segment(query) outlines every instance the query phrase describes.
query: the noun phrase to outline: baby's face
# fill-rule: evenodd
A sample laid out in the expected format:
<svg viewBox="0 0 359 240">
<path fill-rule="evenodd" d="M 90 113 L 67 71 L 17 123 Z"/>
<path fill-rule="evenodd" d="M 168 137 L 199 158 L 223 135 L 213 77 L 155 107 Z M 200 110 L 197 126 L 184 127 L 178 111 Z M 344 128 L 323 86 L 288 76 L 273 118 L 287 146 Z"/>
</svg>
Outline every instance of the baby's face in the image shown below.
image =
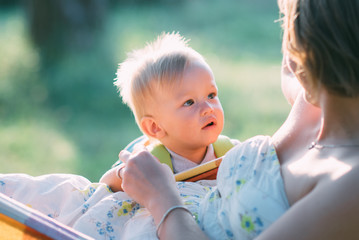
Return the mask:
<svg viewBox="0 0 359 240">
<path fill-rule="evenodd" d="M 174 86 L 171 90 L 163 92 L 156 97 L 157 109 L 156 119 L 161 126 L 166 132 L 166 136 L 161 141 L 172 150 L 187 148 L 193 149 L 205 147 L 214 142 L 223 129 L 224 121 L 224 116 L 222 107 L 218 95 L 217 87 L 212 72 L 207 65 L 200 62 L 193 62 L 185 69 L 180 83 Z"/>
</svg>

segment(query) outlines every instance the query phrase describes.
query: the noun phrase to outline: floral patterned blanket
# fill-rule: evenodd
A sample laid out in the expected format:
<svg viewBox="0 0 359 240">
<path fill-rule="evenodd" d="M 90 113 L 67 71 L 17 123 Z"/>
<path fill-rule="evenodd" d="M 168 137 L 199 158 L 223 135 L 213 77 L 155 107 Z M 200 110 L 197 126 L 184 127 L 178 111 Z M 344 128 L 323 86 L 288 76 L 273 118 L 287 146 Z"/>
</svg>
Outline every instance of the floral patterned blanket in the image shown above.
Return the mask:
<svg viewBox="0 0 359 240">
<path fill-rule="evenodd" d="M 64 174 L 51 174 L 35 177 L 24 174 L 0 174 L 0 193 L 35 210 L 60 223 L 66 225 L 95 239 L 156 239 L 155 226 L 153 219 L 147 210 L 132 200 L 126 193 L 122 192 L 112 193 L 106 185 L 98 183 L 92 183 L 84 177 L 78 175 Z M 184 203 L 194 210 L 192 205 L 195 201 L 192 198 L 198 199 L 211 189 L 207 184 L 198 185 L 190 191 L 185 190 L 187 185 L 195 184 L 179 182 L 178 187 L 183 190 Z"/>
<path fill-rule="evenodd" d="M 177 186 L 185 205 L 193 214 L 202 230 L 212 239 L 253 239 L 266 229 L 284 213 L 289 207 L 280 170 L 280 165 L 270 137 L 260 136 L 248 140 L 236 146 L 226 154 L 218 171 L 216 186 L 212 186 L 214 180 L 204 180 L 196 182 L 177 182 Z M 98 183 L 92 183 L 87 179 L 79 175 L 61 174 L 52 174 L 35 177 L 23 174 L 0 174 L 0 193 L 39 211 L 51 218 L 76 230 L 96 239 L 156 239 L 156 229 L 153 219 L 147 210 L 135 202 L 124 192 L 112 193 L 106 185 Z"/>
</svg>

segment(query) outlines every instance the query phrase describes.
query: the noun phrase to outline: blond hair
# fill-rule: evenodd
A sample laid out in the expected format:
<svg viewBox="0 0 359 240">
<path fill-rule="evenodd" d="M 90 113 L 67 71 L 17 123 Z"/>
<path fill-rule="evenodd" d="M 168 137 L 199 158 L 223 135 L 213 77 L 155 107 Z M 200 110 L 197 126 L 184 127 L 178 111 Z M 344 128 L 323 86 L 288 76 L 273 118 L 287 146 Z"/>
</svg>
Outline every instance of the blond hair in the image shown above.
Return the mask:
<svg viewBox="0 0 359 240">
<path fill-rule="evenodd" d="M 204 58 L 197 52 L 188 46 L 188 41 L 178 33 L 163 33 L 153 42 L 147 44 L 144 48 L 132 51 L 128 55 L 127 59 L 119 65 L 116 78 L 114 84 L 118 89 L 124 103 L 128 105 L 134 114 L 137 124 L 141 129 L 140 121 L 143 116 L 150 115 L 147 105 L 152 98 L 162 90 L 172 87 L 180 81 L 183 72 L 188 64 L 194 61 L 200 61 L 206 64 Z"/>
</svg>

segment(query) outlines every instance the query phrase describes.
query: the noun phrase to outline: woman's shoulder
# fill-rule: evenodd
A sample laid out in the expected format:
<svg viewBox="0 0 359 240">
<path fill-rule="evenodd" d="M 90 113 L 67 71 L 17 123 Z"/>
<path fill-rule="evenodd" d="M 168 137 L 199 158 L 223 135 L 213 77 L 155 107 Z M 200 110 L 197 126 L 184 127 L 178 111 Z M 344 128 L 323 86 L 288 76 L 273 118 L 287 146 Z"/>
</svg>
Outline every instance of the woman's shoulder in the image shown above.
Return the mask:
<svg viewBox="0 0 359 240">
<path fill-rule="evenodd" d="M 332 170 L 328 172 L 321 182 L 318 183 L 317 187 L 320 189 L 327 189 L 331 195 L 335 195 L 339 194 L 342 198 L 342 202 L 345 202 L 347 200 L 346 197 L 351 198 L 356 198 L 356 202 L 359 210 L 359 188 L 355 187 L 359 184 L 359 163 L 358 158 L 356 162 L 350 161 L 336 161 L 337 166 Z M 332 188 L 328 189 L 329 185 Z"/>
<path fill-rule="evenodd" d="M 357 156 L 346 154 L 332 154 L 331 157 L 317 159 L 313 161 L 316 165 L 315 169 L 323 174 L 318 174 L 319 179 L 316 187 L 321 188 L 327 188 L 330 186 L 332 186 L 331 190 L 341 192 L 345 191 L 349 194 L 359 194 L 359 188 L 355 187 L 359 184 L 359 160 Z"/>
<path fill-rule="evenodd" d="M 338 160 L 342 165 L 339 169 L 335 170 L 329 171 L 324 175 L 312 191 L 305 197 L 298 201 L 298 206 L 302 206 L 303 208 L 298 208 L 299 213 L 302 210 L 309 211 L 316 220 L 313 224 L 317 224 L 318 227 L 327 227 L 333 234 L 333 239 L 338 239 L 338 235 L 342 239 L 354 239 L 353 236 L 359 237 L 359 230 L 356 225 L 359 221 L 359 188 L 357 187 L 359 183 L 359 164 L 350 164 Z"/>
</svg>

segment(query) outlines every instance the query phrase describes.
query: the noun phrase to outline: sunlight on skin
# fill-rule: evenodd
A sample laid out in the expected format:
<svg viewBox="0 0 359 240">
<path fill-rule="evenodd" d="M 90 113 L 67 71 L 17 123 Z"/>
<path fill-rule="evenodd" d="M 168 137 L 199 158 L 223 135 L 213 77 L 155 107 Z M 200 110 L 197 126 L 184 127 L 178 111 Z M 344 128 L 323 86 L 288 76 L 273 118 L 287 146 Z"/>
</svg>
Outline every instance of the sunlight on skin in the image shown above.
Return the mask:
<svg viewBox="0 0 359 240">
<path fill-rule="evenodd" d="M 349 165 L 344 163 L 339 161 L 340 160 L 335 159 L 331 159 L 333 162 L 333 166 L 337 166 L 335 167 L 337 170 L 331 174 L 331 179 L 334 180 L 338 179 L 350 171 L 353 168 Z M 337 168 L 338 166 L 338 170 Z"/>
<path fill-rule="evenodd" d="M 311 177 L 317 177 L 324 174 L 331 172 L 330 176 L 331 180 L 335 181 L 347 173 L 352 169 L 352 166 L 337 159 L 333 157 L 329 157 L 329 158 L 324 160 L 315 162 L 310 160 L 304 160 L 296 161 L 296 162 L 289 165 L 288 169 L 294 174 L 299 176 L 300 175 L 311 175 Z M 308 174 L 308 169 L 312 169 L 312 172 Z"/>
</svg>

